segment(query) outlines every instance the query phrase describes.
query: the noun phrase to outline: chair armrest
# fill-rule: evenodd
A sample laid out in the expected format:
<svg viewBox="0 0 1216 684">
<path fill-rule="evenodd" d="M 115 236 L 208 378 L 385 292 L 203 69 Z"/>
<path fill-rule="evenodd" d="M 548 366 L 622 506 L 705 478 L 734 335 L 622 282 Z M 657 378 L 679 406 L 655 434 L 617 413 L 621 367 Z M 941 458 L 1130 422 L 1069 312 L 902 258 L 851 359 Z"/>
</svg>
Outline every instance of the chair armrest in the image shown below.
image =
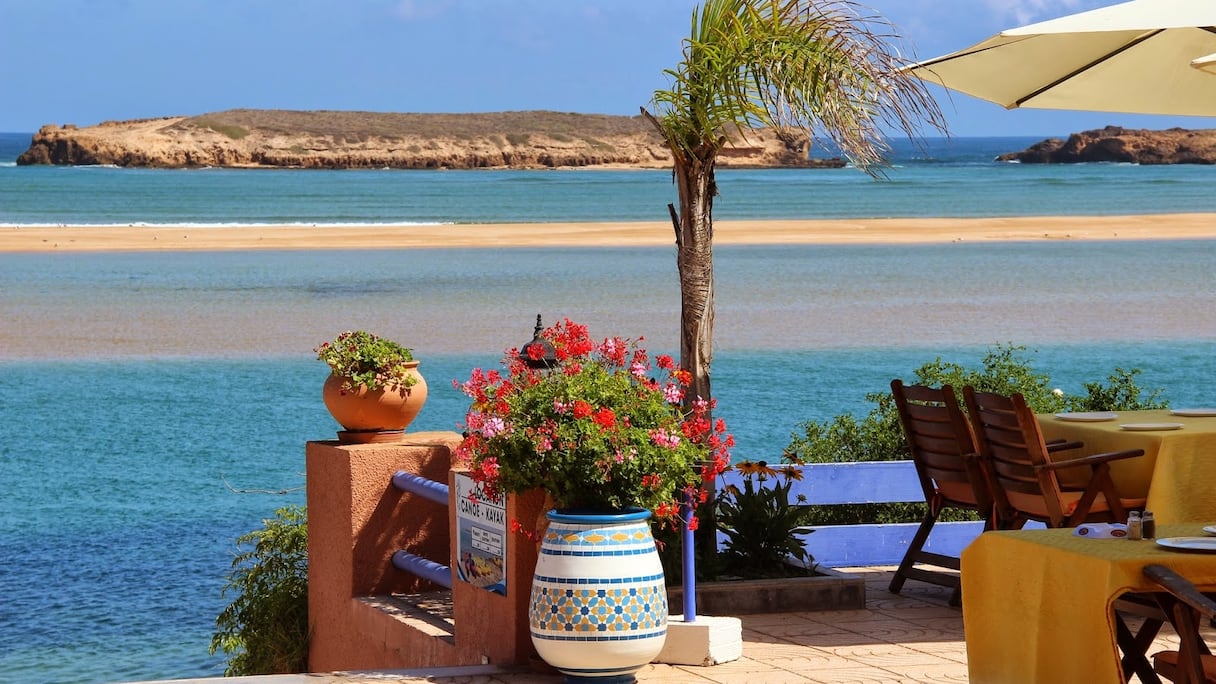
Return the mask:
<svg viewBox="0 0 1216 684">
<path fill-rule="evenodd" d="M 1177 599 L 1188 605 L 1209 621 L 1212 625 L 1216 627 L 1216 602 L 1199 591 L 1193 583 L 1178 574 L 1168 567 L 1154 564 L 1145 566 L 1142 571 L 1144 575 L 1165 589 Z"/>
<path fill-rule="evenodd" d="M 1116 460 L 1142 456 L 1145 451 L 1141 449 L 1136 449 L 1096 454 L 1074 459 L 1067 459 L 1034 466 L 1036 470 L 1055 470 L 1085 465 L 1096 465 Z"/>
<path fill-rule="evenodd" d="M 1049 440 L 1045 442 L 1048 452 L 1052 452 L 1064 450 L 1068 450 L 1080 448 L 1084 446 L 1084 443 L 1080 441 L 1066 441 L 1063 439 L 1056 439 L 1054 440 Z"/>
</svg>

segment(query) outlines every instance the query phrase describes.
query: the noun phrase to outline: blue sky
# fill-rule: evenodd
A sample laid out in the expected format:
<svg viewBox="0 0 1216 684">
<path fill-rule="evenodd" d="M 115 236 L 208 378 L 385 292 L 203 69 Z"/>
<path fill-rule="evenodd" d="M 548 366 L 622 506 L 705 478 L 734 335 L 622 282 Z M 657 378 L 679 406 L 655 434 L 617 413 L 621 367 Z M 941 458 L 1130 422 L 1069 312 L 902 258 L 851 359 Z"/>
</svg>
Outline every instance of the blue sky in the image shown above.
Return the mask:
<svg viewBox="0 0 1216 684">
<path fill-rule="evenodd" d="M 677 64 L 696 0 L 0 0 L 0 132 L 31 132 L 45 124 L 91 125 L 107 120 L 197 114 L 233 108 L 325 109 L 397 112 L 468 112 L 541 109 L 587 113 L 636 114 L 655 90 L 667 86 L 662 71 Z M 1009 27 L 1111 4 L 1116 0 L 862 0 L 893 23 L 917 58 L 926 59 L 965 47 Z M 969 97 L 934 88 L 952 135 L 1058 135 L 1113 124 L 1135 127 L 1216 127 L 1216 119 L 1004 109 Z"/>
</svg>

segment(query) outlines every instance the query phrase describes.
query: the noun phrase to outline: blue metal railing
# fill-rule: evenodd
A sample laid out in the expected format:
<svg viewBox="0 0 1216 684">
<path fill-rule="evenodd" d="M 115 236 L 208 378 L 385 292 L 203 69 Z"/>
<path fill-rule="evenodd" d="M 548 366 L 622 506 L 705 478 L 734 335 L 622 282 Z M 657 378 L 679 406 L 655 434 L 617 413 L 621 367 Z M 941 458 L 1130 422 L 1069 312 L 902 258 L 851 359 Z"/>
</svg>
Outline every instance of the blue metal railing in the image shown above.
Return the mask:
<svg viewBox="0 0 1216 684">
<path fill-rule="evenodd" d="M 448 589 L 452 589 L 451 567 L 430 560 L 405 551 L 401 550 L 394 553 L 391 560 L 394 567 L 413 574 L 433 583 Z M 400 491 L 415 494 L 446 507 L 449 505 L 449 485 L 403 471 L 398 471 L 391 479 L 393 485 Z"/>
<path fill-rule="evenodd" d="M 410 553 L 403 550 L 394 553 L 391 559 L 392 564 L 400 570 L 409 572 L 433 583 L 448 589 L 452 589 L 451 571 L 450 567 Z"/>
<path fill-rule="evenodd" d="M 398 471 L 392 478 L 393 485 L 401 491 L 419 495 L 446 507 L 449 503 L 449 486 L 445 483 L 435 481 L 404 471 Z"/>
<path fill-rule="evenodd" d="M 790 496 L 803 496 L 802 503 L 815 504 L 900 502 L 924 501 L 912 461 L 888 462 L 815 464 L 803 466 L 804 478 L 796 482 Z M 818 563 L 826 567 L 897 564 L 917 527 L 916 523 L 900 524 L 833 525 L 816 527 L 814 535 L 805 537 L 808 548 Z M 926 549 L 955 556 L 982 531 L 982 522 L 953 522 L 937 524 Z M 441 586 L 451 588 L 451 567 L 399 550 L 392 557 L 393 566 Z M 398 490 L 415 494 L 442 505 L 449 506 L 449 485 L 400 470 L 392 478 L 392 483 Z M 686 583 L 684 614 L 695 618 L 695 583 L 691 588 Z M 718 487 L 741 483 L 738 473 L 728 473 L 718 481 Z M 692 559 L 685 557 L 685 577 L 695 577 L 695 569 L 688 566 Z M 691 534 L 686 534 L 684 543 L 687 550 L 692 548 Z"/>
</svg>

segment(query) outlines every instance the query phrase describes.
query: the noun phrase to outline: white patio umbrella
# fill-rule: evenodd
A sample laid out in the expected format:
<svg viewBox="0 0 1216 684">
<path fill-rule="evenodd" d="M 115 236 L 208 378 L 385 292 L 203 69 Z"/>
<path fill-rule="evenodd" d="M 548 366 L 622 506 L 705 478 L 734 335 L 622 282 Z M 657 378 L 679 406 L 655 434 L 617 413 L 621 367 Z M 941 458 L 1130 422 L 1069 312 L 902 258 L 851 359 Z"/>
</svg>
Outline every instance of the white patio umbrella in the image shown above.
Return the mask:
<svg viewBox="0 0 1216 684">
<path fill-rule="evenodd" d="M 1216 53 L 1195 59 L 1191 61 L 1191 66 L 1196 69 L 1212 74 L 1216 74 Z"/>
<path fill-rule="evenodd" d="M 1119 4 L 1008 30 L 969 48 L 911 66 L 909 71 L 923 80 L 1013 109 L 1019 107 L 1147 114 L 1216 116 L 1216 80 L 1191 63 L 1216 52 L 1216 0 L 1134 0 Z"/>
</svg>

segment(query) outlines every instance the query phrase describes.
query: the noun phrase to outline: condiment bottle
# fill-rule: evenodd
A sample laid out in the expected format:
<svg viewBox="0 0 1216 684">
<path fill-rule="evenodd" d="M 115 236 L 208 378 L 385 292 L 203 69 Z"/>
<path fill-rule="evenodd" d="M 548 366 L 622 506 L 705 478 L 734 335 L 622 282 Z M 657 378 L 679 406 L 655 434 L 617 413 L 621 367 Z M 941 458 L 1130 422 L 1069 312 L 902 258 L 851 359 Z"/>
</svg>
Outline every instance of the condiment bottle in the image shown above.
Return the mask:
<svg viewBox="0 0 1216 684">
<path fill-rule="evenodd" d="M 1141 517 L 1139 512 L 1132 510 L 1129 514 L 1127 524 L 1128 539 L 1133 540 L 1141 540 L 1143 534 Z"/>
<path fill-rule="evenodd" d="M 1142 529 L 1142 537 L 1145 539 L 1155 539 L 1155 521 L 1154 514 L 1150 511 L 1145 511 L 1142 517 L 1142 521 L 1141 525 Z"/>
</svg>

